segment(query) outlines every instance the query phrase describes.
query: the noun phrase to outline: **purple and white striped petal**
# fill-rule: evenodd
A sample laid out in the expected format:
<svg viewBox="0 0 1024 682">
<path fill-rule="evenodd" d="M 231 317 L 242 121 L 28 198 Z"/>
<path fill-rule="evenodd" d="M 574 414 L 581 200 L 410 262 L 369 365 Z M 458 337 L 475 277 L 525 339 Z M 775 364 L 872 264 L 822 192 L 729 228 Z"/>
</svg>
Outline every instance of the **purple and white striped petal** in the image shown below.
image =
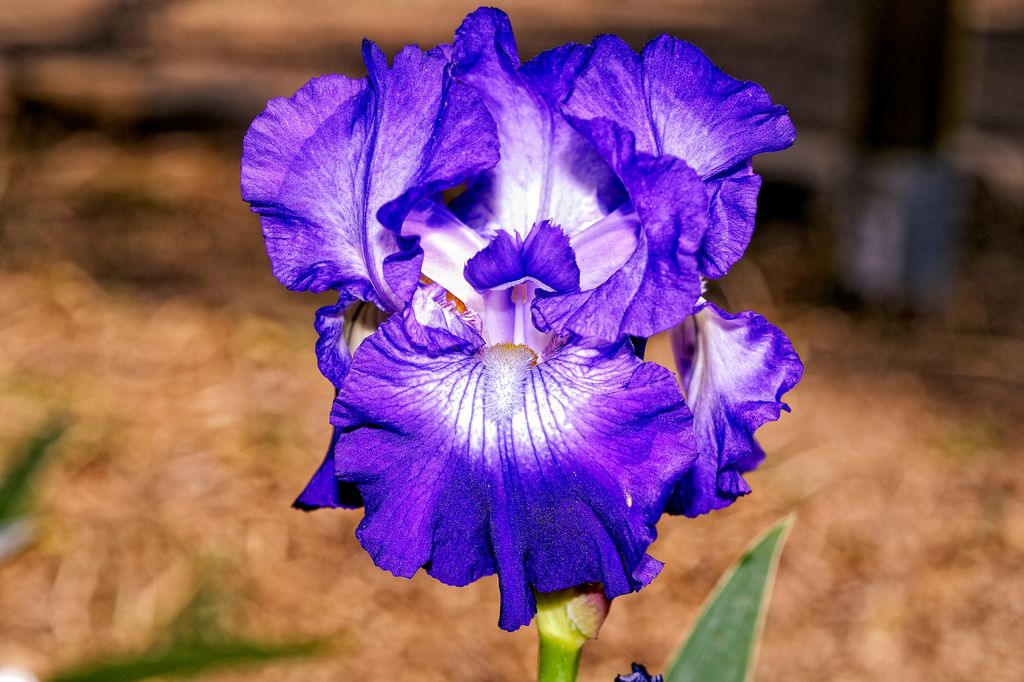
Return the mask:
<svg viewBox="0 0 1024 682">
<path fill-rule="evenodd" d="M 501 10 L 482 8 L 469 15 L 457 31 L 452 51 L 455 77 L 478 90 L 495 122 L 501 151 L 499 164 L 478 178 L 452 205 L 458 215 L 470 226 L 492 233 L 500 229 L 521 233 L 524 238 L 535 223 L 546 220 L 558 225 L 570 235 L 600 219 L 624 201 L 614 174 L 587 142 L 564 120 L 559 108 L 587 51 L 586 46 L 569 44 L 544 53 L 521 66 L 509 19 Z"/>
<path fill-rule="evenodd" d="M 698 455 L 694 464 L 677 484 L 667 509 L 671 513 L 695 516 L 730 505 L 738 497 L 751 492 L 742 474 L 756 467 L 765 455 L 753 438 L 756 430 L 763 424 L 778 419 L 782 411 L 790 408 L 780 400 L 801 378 L 803 367 L 788 338 L 763 317 L 751 311 L 731 314 L 710 303 L 704 303 L 695 315 L 672 331 L 672 344 L 678 371 L 683 383 L 686 400 L 692 412 Z"/>
<path fill-rule="evenodd" d="M 457 218 L 447 207 L 430 200 L 422 200 L 408 215 L 402 227 L 402 235 L 416 236 L 423 253 L 422 275 L 443 287 L 470 308 L 482 307 L 480 296 L 465 278 L 464 273 L 467 261 L 485 247 L 493 235 L 473 229 Z"/>
<path fill-rule="evenodd" d="M 637 244 L 628 260 L 604 281 L 591 290 L 560 295 L 539 294 L 534 306 L 534 319 L 539 328 L 566 331 L 611 341 L 626 335 L 648 337 L 675 326 L 691 313 L 701 291 L 696 255 L 707 224 L 705 186 L 690 167 L 678 159 L 668 156 L 657 157 L 636 151 L 633 134 L 605 119 L 573 122 L 605 154 L 606 159 L 622 180 L 638 216 L 632 222 L 628 213 L 610 226 L 611 238 L 618 232 L 624 244 Z M 577 241 L 586 237 L 589 230 L 603 227 L 607 220 L 593 226 L 576 237 Z M 581 264 L 581 277 L 587 279 L 591 274 L 585 263 Z M 608 255 L 618 261 L 617 251 L 610 251 Z M 638 221 L 640 230 L 634 233 Z"/>
<path fill-rule="evenodd" d="M 541 363 L 529 348 L 510 344 L 486 346 L 472 329 L 448 323 L 429 344 L 417 328 L 449 311 L 417 293 L 417 309 L 393 317 L 358 350 L 332 413 L 332 422 L 343 431 L 334 450 L 338 479 L 355 485 L 365 502 L 366 514 L 356 534 L 379 567 L 408 578 L 422 568 L 446 584 L 463 585 L 497 572 L 502 598 L 500 626 L 511 631 L 529 622 L 536 608 L 532 590 L 551 591 L 594 582 L 602 583 L 609 598 L 639 589 L 655 576 L 660 565 L 646 554 L 669 491 L 693 458 L 689 415 L 673 377 L 663 368 L 636 359 L 627 343 L 612 346 L 570 345 Z"/>
<path fill-rule="evenodd" d="M 329 75 L 310 81 L 291 98 L 272 100 L 250 128 L 243 143 L 242 196 L 260 216 L 275 276 L 290 289 L 320 291 L 334 287 L 350 298 L 372 302 L 383 310 L 396 311 L 410 298 L 420 275 L 421 254 L 414 241 L 398 235 L 404 217 L 421 198 L 457 184 L 495 164 L 498 156 L 492 119 L 473 90 L 450 79 L 446 59 L 409 46 L 397 55 L 390 69 L 384 54 L 368 40 L 363 47 L 369 77 L 359 80 Z"/>
<path fill-rule="evenodd" d="M 796 134 L 785 108 L 774 104 L 764 90 L 755 83 L 739 81 L 722 72 L 695 45 L 663 35 L 649 42 L 640 56 L 615 35 L 595 38 L 587 64 L 581 69 L 564 109 L 571 119 L 581 121 L 607 120 L 635 135 L 637 151 L 656 156 L 669 155 L 687 162 L 709 186 L 706 208 L 711 223 L 700 249 L 701 272 L 708 277 L 721 277 L 742 254 L 752 234 L 759 178 L 751 172 L 750 162 L 754 154 L 782 150 L 793 143 Z"/>
</svg>

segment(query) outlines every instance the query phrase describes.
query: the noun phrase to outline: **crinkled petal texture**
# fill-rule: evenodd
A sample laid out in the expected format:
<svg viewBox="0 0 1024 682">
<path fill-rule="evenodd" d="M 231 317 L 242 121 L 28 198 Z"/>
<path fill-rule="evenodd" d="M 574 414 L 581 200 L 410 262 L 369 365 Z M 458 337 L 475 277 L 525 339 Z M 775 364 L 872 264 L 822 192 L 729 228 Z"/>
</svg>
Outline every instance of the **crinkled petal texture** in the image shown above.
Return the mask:
<svg viewBox="0 0 1024 682">
<path fill-rule="evenodd" d="M 400 52 L 389 69 L 383 52 L 367 41 L 363 48 L 369 77 L 360 81 L 331 75 L 311 80 L 291 98 L 271 100 L 245 136 L 242 163 L 242 194 L 261 219 L 274 274 L 290 289 L 321 291 L 329 288 L 340 289 L 338 303 L 318 310 L 315 324 L 319 337 L 316 347 L 319 369 L 337 388 L 342 383 L 351 360 L 352 331 L 345 332 L 345 311 L 355 300 L 369 301 L 376 309 L 392 312 L 402 309 L 420 278 L 422 254 L 415 240 L 398 236 L 404 217 L 421 198 L 457 184 L 497 162 L 497 141 L 493 122 L 475 91 L 450 79 L 448 60 L 439 53 L 425 54 L 412 46 Z M 358 492 L 335 481 L 330 453 L 296 501 L 300 508 L 359 506 Z"/>
<path fill-rule="evenodd" d="M 351 303 L 358 300 L 342 292 L 337 303 L 317 309 L 313 326 L 319 336 L 315 347 L 319 370 L 336 388 L 340 386 L 351 362 L 351 352 L 346 334 L 345 313 Z"/>
<path fill-rule="evenodd" d="M 750 161 L 755 154 L 781 150 L 793 144 L 795 131 L 784 107 L 773 104 L 766 92 L 755 83 L 739 81 L 722 72 L 695 45 L 663 35 L 649 42 L 640 56 L 615 35 L 596 38 L 588 61 L 579 74 L 563 110 L 574 120 L 607 120 L 635 135 L 637 151 L 657 156 L 669 155 L 687 162 L 708 186 L 708 227 L 699 252 L 701 272 L 707 277 L 720 277 L 742 256 L 752 233 L 760 178 L 751 171 Z M 591 138 L 599 148 L 606 143 Z"/>
<path fill-rule="evenodd" d="M 686 440 L 691 418 L 672 376 L 664 368 L 637 360 L 627 344 L 608 346 L 569 345 L 540 365 L 529 348 L 507 344 L 485 347 L 479 335 L 432 299 L 420 295 L 405 316 L 394 316 L 356 352 L 346 383 L 336 400 L 331 421 L 343 431 L 334 450 L 338 477 L 357 486 L 367 510 L 356 535 L 377 564 L 397 575 L 410 577 L 421 567 L 446 584 L 464 585 L 496 571 L 502 597 L 500 626 L 511 631 L 529 622 L 536 608 L 531 590 L 551 591 L 599 581 L 610 598 L 639 589 L 656 575 L 661 565 L 646 554 L 669 491 L 693 458 L 693 443 Z"/>
<path fill-rule="evenodd" d="M 469 259 L 465 267 L 465 279 L 479 292 L 497 288 L 507 288 L 530 279 L 544 289 L 556 291 L 578 290 L 580 275 L 569 240 L 561 229 L 547 221 L 542 221 L 534 226 L 524 241 L 517 233 L 515 237 L 506 232 L 499 232 L 486 247 Z"/>
<path fill-rule="evenodd" d="M 477 90 L 496 123 L 501 152 L 499 164 L 476 180 L 454 204 L 458 217 L 473 227 L 487 231 L 505 229 L 525 235 L 536 222 L 549 220 L 570 234 L 602 218 L 622 202 L 621 190 L 614 174 L 592 148 L 565 120 L 559 109 L 586 54 L 586 46 L 570 44 L 546 52 L 521 66 L 509 19 L 502 11 L 483 7 L 469 15 L 457 31 L 452 51 L 455 77 Z"/>
<path fill-rule="evenodd" d="M 670 513 L 695 516 L 730 505 L 735 499 L 751 491 L 742 474 L 755 468 L 765 455 L 754 440 L 754 433 L 762 424 L 778 419 L 782 411 L 789 408 L 780 400 L 801 378 L 803 366 L 787 336 L 763 317 L 751 311 L 731 314 L 710 303 L 705 303 L 692 318 L 673 331 L 672 342 L 678 370 L 683 382 L 687 402 L 693 414 L 693 424 L 698 452 L 697 460 L 676 486 L 668 507 Z"/>
<path fill-rule="evenodd" d="M 533 224 L 546 219 L 562 228 L 574 243 L 617 244 L 603 259 L 587 259 L 580 275 L 587 286 L 583 292 L 539 297 L 534 307 L 534 321 L 540 328 L 595 337 L 611 343 L 624 335 L 649 336 L 677 324 L 691 311 L 700 291 L 696 257 L 705 228 L 707 199 L 703 183 L 684 162 L 637 153 L 630 131 L 592 123 L 571 125 L 559 111 L 590 51 L 581 45 L 568 45 L 547 51 L 521 67 L 508 18 L 500 11 L 485 8 L 471 14 L 456 33 L 453 55 L 457 77 L 479 90 L 496 122 L 501 148 L 501 161 L 456 201 L 456 212 L 469 224 L 484 230 L 508 229 L 525 235 Z M 609 215 L 624 206 L 639 213 L 640 223 L 628 219 L 628 211 L 609 221 Z M 594 230 L 611 239 L 588 239 L 587 232 Z"/>
<path fill-rule="evenodd" d="M 701 291 L 696 255 L 706 226 L 706 196 L 704 184 L 690 167 L 680 160 L 669 156 L 658 157 L 636 151 L 633 134 L 604 119 L 574 122 L 596 145 L 607 153 L 607 159 L 622 180 L 639 218 L 640 230 L 632 235 L 633 224 L 624 220 L 615 228 L 627 232 L 620 237 L 624 243 L 636 243 L 633 252 L 622 266 L 595 288 L 577 293 L 539 296 L 534 305 L 534 321 L 541 329 L 553 329 L 611 341 L 626 335 L 648 337 L 673 327 L 691 313 Z"/>
<path fill-rule="evenodd" d="M 275 276 L 290 289 L 320 291 L 331 288 L 341 290 L 347 297 L 372 302 L 386 311 L 398 311 L 411 296 L 419 277 L 422 255 L 414 239 L 399 237 L 402 220 L 415 203 L 425 196 L 460 183 L 497 162 L 497 144 L 492 121 L 479 97 L 469 88 L 450 79 L 445 58 L 409 47 L 400 52 L 389 69 L 384 53 L 367 41 L 363 50 L 369 76 L 361 81 L 330 75 L 310 81 L 291 98 L 272 100 L 248 130 L 243 146 L 242 196 L 260 216 Z"/>
</svg>

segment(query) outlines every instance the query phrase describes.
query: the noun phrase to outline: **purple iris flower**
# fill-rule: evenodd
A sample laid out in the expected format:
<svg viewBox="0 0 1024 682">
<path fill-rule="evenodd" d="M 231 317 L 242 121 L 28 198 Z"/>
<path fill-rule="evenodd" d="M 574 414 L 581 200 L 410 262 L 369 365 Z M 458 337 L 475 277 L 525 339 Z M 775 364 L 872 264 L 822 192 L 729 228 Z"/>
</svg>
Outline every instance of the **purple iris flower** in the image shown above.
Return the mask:
<svg viewBox="0 0 1024 682">
<path fill-rule="evenodd" d="M 663 682 L 663 675 L 651 675 L 643 665 L 636 663 L 632 663 L 632 672 L 626 675 L 618 675 L 614 682 Z"/>
<path fill-rule="evenodd" d="M 330 417 L 335 430 L 327 457 L 295 504 L 303 508 L 365 506 L 357 537 L 379 567 L 408 578 L 421 568 L 446 584 L 461 585 L 497 573 L 502 598 L 500 626 L 512 630 L 530 621 L 536 609 L 534 594 L 599 582 L 609 599 L 642 588 L 662 567 L 646 553 L 662 512 L 699 514 L 725 505 L 749 490 L 741 476 L 762 458 L 752 433 L 784 407 L 778 398 L 799 380 L 800 363 L 783 334 L 753 313 L 731 316 L 701 299 L 702 277 L 719 277 L 743 252 L 752 229 L 759 178 L 751 172 L 751 156 L 791 145 L 794 132 L 786 114 L 758 86 L 732 80 L 686 43 L 662 36 L 639 57 L 614 37 L 555 48 L 522 65 L 506 15 L 482 8 L 467 17 L 451 43 L 426 52 L 408 46 L 389 64 L 375 44 L 365 42 L 366 79 L 325 76 L 311 81 L 290 98 L 271 101 L 244 138 L 242 195 L 260 215 L 274 274 L 291 290 L 338 290 L 339 302 L 316 312 L 318 366 L 338 390 Z M 672 329 L 685 395 L 669 370 L 638 358 L 631 340 Z M 449 202 L 441 192 L 462 186 L 466 189 Z"/>
</svg>

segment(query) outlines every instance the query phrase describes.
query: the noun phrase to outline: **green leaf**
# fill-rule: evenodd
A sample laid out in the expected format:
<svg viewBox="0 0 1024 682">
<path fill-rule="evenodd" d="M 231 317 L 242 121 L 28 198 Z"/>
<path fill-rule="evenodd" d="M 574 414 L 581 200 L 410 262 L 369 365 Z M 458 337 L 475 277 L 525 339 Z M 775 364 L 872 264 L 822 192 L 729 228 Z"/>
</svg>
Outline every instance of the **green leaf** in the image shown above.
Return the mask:
<svg viewBox="0 0 1024 682">
<path fill-rule="evenodd" d="M 772 526 L 750 545 L 734 566 L 723 576 L 705 605 L 693 629 L 680 650 L 673 658 L 664 677 L 667 682 L 748 682 L 753 679 L 759 643 L 780 554 L 794 519 L 789 516 Z"/>
<path fill-rule="evenodd" d="M 53 419 L 47 423 L 11 457 L 12 464 L 0 481 L 0 561 L 14 554 L 30 543 L 34 537 L 34 528 L 31 520 L 23 516 L 30 499 L 32 484 L 40 472 L 48 454 L 53 451 L 53 446 L 61 439 L 66 429 L 63 420 Z"/>
<path fill-rule="evenodd" d="M 158 677 L 190 677 L 202 674 L 221 667 L 270 662 L 284 659 L 310 656 L 325 651 L 324 642 L 305 642 L 275 645 L 270 645 L 239 641 L 221 641 L 217 642 L 181 642 L 133 656 L 126 656 L 85 664 L 60 672 L 49 678 L 49 682 L 133 682 Z"/>
<path fill-rule="evenodd" d="M 54 419 L 47 423 L 21 447 L 21 451 L 12 458 L 13 463 L 0 482 L 0 523 L 8 521 L 19 515 L 25 510 L 31 490 L 31 486 L 52 448 L 66 432 L 66 426 L 62 420 Z"/>
</svg>

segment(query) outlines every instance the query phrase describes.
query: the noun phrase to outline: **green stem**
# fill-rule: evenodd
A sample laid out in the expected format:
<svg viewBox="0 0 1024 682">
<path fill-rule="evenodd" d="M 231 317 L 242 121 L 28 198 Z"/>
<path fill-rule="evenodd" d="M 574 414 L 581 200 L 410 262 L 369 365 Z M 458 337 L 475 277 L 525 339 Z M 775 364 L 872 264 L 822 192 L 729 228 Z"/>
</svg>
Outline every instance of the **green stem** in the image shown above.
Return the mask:
<svg viewBox="0 0 1024 682">
<path fill-rule="evenodd" d="M 537 605 L 538 609 L 536 619 L 540 642 L 538 660 L 538 682 L 576 682 L 582 646 L 589 639 L 573 624 L 568 611 L 569 602 L 577 595 L 574 589 L 550 593 L 536 593 Z"/>
<path fill-rule="evenodd" d="M 542 633 L 540 637 L 538 669 L 538 682 L 576 682 L 581 654 L 582 644 L 577 645 L 572 642 L 567 642 L 559 638 L 546 636 Z"/>
</svg>

